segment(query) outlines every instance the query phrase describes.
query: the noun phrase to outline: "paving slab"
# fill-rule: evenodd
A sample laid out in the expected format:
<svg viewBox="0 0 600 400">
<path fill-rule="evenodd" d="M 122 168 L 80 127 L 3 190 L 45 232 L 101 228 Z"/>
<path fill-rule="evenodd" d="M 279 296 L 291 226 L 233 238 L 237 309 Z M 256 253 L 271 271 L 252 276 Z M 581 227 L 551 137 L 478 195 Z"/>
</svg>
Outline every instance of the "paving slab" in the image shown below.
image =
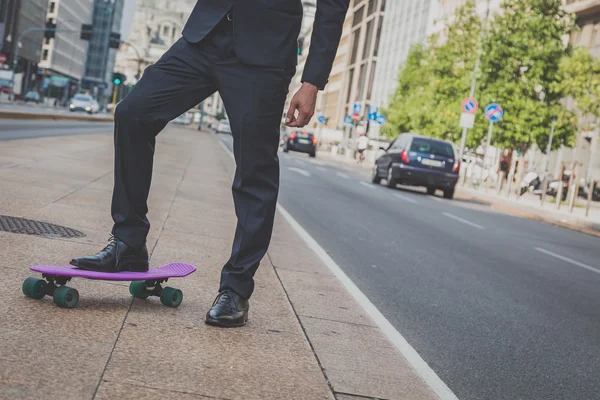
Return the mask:
<svg viewBox="0 0 600 400">
<path fill-rule="evenodd" d="M 308 318 L 303 318 L 302 323 L 335 392 L 387 399 L 433 400 L 437 398 L 394 346 L 389 342 L 377 328 L 334 321 Z"/>
</svg>

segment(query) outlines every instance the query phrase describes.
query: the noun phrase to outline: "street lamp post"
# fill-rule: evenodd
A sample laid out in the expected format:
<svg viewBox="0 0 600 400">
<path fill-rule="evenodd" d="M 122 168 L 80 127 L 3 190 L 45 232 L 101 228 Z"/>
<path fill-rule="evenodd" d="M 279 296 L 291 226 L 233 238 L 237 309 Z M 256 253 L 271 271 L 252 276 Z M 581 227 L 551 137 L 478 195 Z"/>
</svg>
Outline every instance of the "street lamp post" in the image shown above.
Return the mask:
<svg viewBox="0 0 600 400">
<path fill-rule="evenodd" d="M 472 80 L 471 84 L 469 97 L 473 98 L 475 94 L 477 79 L 477 74 L 479 70 L 480 61 L 481 55 L 481 46 L 486 34 L 487 23 L 489 18 L 491 0 L 487 0 L 487 4 L 486 13 L 482 24 L 482 28 L 480 36 L 480 40 L 477 51 L 476 60 L 472 75 Z M 468 128 L 464 127 L 462 133 L 461 142 L 459 150 L 459 159 L 462 163 L 462 159 L 466 143 L 467 134 Z"/>
<path fill-rule="evenodd" d="M 550 134 L 549 139 L 546 150 L 544 166 L 544 184 L 542 190 L 541 202 L 542 206 L 545 204 L 546 192 L 547 192 L 549 180 L 548 181 L 549 159 L 550 151 L 551 151 L 554 132 L 557 116 L 555 113 L 552 117 L 552 122 Z"/>
</svg>

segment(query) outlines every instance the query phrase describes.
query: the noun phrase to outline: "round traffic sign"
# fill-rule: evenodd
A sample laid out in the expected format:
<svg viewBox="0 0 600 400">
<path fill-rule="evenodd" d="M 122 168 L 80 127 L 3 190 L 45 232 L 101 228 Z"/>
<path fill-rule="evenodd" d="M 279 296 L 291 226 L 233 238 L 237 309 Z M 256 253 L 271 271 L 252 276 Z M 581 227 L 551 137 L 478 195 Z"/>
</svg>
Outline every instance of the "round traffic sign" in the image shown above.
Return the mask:
<svg viewBox="0 0 600 400">
<path fill-rule="evenodd" d="M 473 98 L 465 98 L 463 101 L 461 106 L 464 113 L 475 114 L 478 108 L 478 102 Z"/>
<path fill-rule="evenodd" d="M 484 111 L 485 115 L 488 120 L 492 122 L 496 122 L 500 120 L 502 118 L 503 114 L 503 110 L 499 104 L 494 103 L 487 105 Z"/>
</svg>

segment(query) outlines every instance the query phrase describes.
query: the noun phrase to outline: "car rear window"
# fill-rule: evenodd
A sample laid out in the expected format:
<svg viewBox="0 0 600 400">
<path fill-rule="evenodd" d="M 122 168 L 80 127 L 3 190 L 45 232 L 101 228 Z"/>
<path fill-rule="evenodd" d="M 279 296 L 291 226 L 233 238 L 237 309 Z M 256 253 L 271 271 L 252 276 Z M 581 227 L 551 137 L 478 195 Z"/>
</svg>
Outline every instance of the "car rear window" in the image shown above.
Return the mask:
<svg viewBox="0 0 600 400">
<path fill-rule="evenodd" d="M 77 95 L 73 98 L 76 100 L 85 101 L 90 101 L 92 100 L 91 97 L 83 95 Z"/>
<path fill-rule="evenodd" d="M 298 138 L 307 139 L 312 139 L 313 135 L 313 134 L 306 132 L 297 132 L 297 136 Z"/>
<path fill-rule="evenodd" d="M 412 142 L 410 150 L 416 152 L 439 155 L 444 156 L 451 157 L 455 156 L 453 148 L 451 144 L 443 142 L 421 138 L 414 138 Z"/>
</svg>

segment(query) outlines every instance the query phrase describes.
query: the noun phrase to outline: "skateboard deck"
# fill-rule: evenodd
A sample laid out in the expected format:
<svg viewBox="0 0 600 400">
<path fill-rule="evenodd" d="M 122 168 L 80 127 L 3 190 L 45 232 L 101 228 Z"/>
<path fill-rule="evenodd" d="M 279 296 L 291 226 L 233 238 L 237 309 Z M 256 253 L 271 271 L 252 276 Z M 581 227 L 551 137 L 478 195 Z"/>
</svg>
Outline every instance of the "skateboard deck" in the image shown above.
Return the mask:
<svg viewBox="0 0 600 400">
<path fill-rule="evenodd" d="M 129 288 L 130 294 L 136 298 L 145 299 L 151 296 L 160 297 L 161 303 L 171 307 L 179 307 L 183 298 L 182 290 L 162 286 L 168 279 L 186 277 L 197 270 L 194 266 L 182 263 L 171 263 L 158 268 L 152 268 L 145 272 L 131 272 L 127 271 L 115 273 L 100 272 L 84 270 L 71 266 L 53 266 L 49 265 L 31 266 L 30 270 L 42 274 L 43 279 L 29 277 L 23 283 L 23 292 L 28 298 L 41 299 L 47 295 L 52 296 L 57 305 L 64 308 L 73 308 L 77 305 L 79 297 L 78 291 L 64 285 L 73 278 L 83 278 L 95 280 L 120 281 L 131 281 Z"/>
</svg>

